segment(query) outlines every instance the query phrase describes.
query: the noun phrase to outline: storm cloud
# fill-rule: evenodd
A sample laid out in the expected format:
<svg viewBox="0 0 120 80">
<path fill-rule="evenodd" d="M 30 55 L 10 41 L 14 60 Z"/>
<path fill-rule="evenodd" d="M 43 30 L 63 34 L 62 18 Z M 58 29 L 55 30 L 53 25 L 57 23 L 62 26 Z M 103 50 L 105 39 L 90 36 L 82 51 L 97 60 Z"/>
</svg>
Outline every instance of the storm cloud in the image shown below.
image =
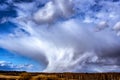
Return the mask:
<svg viewBox="0 0 120 80">
<path fill-rule="evenodd" d="M 12 4 L 15 8 L 16 13 L 17 11 L 17 17 L 10 18 L 7 20 L 14 24 L 18 27 L 14 29 L 13 28 L 12 32 L 5 35 L 0 35 L 0 47 L 4 48 L 12 52 L 14 52 L 31 58 L 43 63 L 46 68 L 42 71 L 49 72 L 103 72 L 118 71 L 120 65 L 119 61 L 120 57 L 120 39 L 117 35 L 116 31 L 113 30 L 113 26 L 120 20 L 119 10 L 116 11 L 116 9 L 119 9 L 119 5 L 120 1 L 116 2 L 108 1 L 100 0 L 102 1 L 90 0 L 82 0 L 84 1 L 76 0 L 50 0 L 42 2 L 42 0 L 41 1 L 35 0 L 36 1 L 28 2 L 22 2 L 20 3 L 12 1 Z M 108 9 L 108 12 L 105 10 Z"/>
</svg>

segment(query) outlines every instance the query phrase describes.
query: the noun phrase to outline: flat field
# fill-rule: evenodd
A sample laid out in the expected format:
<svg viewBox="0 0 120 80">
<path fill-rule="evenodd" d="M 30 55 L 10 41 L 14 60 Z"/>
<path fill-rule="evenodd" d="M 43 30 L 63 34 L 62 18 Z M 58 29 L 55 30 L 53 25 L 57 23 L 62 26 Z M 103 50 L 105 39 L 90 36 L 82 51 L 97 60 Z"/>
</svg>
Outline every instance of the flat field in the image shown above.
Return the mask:
<svg viewBox="0 0 120 80">
<path fill-rule="evenodd" d="M 17 71 L 0 71 L 0 80 L 120 80 L 120 73 L 66 73 L 68 72 L 64 73 L 34 73 L 22 71 L 21 72 Z"/>
</svg>

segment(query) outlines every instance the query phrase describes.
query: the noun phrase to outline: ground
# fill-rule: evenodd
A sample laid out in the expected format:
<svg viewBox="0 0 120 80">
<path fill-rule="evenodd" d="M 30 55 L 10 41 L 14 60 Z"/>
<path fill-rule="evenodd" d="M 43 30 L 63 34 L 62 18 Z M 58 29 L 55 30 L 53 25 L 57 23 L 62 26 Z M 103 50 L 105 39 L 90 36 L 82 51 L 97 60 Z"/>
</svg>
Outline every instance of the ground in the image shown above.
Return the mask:
<svg viewBox="0 0 120 80">
<path fill-rule="evenodd" d="M 120 73 L 33 73 L 22 71 L 23 72 L 13 71 L 0 71 L 0 80 L 120 80 Z"/>
</svg>

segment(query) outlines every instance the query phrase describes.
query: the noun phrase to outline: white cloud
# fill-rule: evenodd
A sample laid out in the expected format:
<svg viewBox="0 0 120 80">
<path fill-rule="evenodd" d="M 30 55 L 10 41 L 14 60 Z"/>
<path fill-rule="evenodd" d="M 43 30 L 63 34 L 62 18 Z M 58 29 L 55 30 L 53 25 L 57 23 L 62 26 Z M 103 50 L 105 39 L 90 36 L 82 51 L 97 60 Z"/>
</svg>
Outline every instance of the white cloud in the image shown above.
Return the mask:
<svg viewBox="0 0 120 80">
<path fill-rule="evenodd" d="M 113 26 L 113 30 L 118 31 L 120 31 L 120 21 L 118 22 Z"/>
<path fill-rule="evenodd" d="M 34 14 L 33 18 L 38 24 L 45 23 L 54 23 L 52 22 L 56 20 L 54 19 L 60 18 L 58 17 L 66 18 L 70 17 L 74 11 L 73 12 L 73 7 L 72 0 L 60 0 L 62 1 L 57 0 L 53 0 L 48 2 L 47 2 L 45 6 L 41 9 L 41 8 L 35 13 Z"/>
<path fill-rule="evenodd" d="M 85 63 L 89 61 L 94 59 L 93 55 L 94 56 L 106 58 L 107 57 L 112 59 L 115 57 L 109 55 L 120 55 L 116 52 L 115 52 L 120 45 L 119 46 L 119 42 L 117 39 L 117 35 L 115 39 L 115 35 L 111 35 L 111 32 L 109 31 L 105 31 L 97 33 L 93 31 L 91 31 L 93 25 L 92 25 L 90 29 L 90 24 L 83 23 L 79 23 L 79 20 L 75 19 L 71 19 L 71 20 L 66 21 L 55 24 L 50 26 L 51 28 L 49 29 L 45 26 L 33 27 L 29 27 L 33 30 L 32 35 L 28 36 L 22 35 L 23 36 L 13 37 L 7 37 L 6 35 L 6 38 L 0 40 L 0 46 L 4 48 L 14 52 L 19 53 L 25 56 L 30 57 L 41 62 L 46 65 L 46 69 L 43 71 L 76 71 L 77 69 L 81 70 L 81 67 L 82 69 L 84 65 L 88 65 Z M 99 59 L 95 59 L 94 63 L 96 63 L 98 60 Z M 27 31 L 31 33 L 31 29 L 30 31 L 26 29 Z M 117 63 L 117 61 L 114 61 L 114 63 Z M 119 56 L 118 58 L 115 59 L 119 59 Z M 27 23 L 26 26 L 28 25 Z M 32 26 L 34 25 L 29 25 Z M 55 64 L 57 65 L 52 65 Z"/>
<path fill-rule="evenodd" d="M 48 2 L 41 8 L 36 8 L 36 5 L 32 3 L 28 5 L 25 3 L 26 4 L 24 5 L 28 7 L 22 7 L 24 3 L 23 3 L 19 5 L 17 10 L 20 15 L 16 18 L 12 20 L 11 21 L 15 23 L 19 27 L 14 31 L 15 33 L 11 35 L 13 36 L 3 36 L 0 40 L 0 47 L 4 48 L 11 51 L 25 56 L 30 57 L 41 62 L 45 65 L 46 69 L 42 70 L 44 71 L 53 72 L 73 71 L 74 72 L 79 71 L 79 72 L 83 70 L 100 72 L 103 71 L 111 71 L 111 70 L 115 71 L 119 68 L 118 67 L 114 67 L 115 69 L 110 68 L 113 66 L 119 66 L 119 62 L 120 56 L 119 54 L 120 50 L 119 51 L 120 43 L 120 38 L 116 36 L 113 31 L 109 29 L 98 31 L 100 32 L 95 32 L 94 29 L 97 25 L 98 27 L 99 29 L 103 29 L 110 25 L 110 29 L 114 23 L 119 19 L 114 17 L 115 21 L 109 17 L 105 16 L 115 12 L 110 7 L 109 11 L 110 13 L 106 12 L 106 8 L 108 8 L 109 7 L 111 3 L 104 3 L 103 1 L 99 4 L 102 4 L 100 5 L 107 4 L 106 6 L 101 9 L 98 13 L 94 12 L 90 9 L 90 6 L 95 4 L 97 3 L 92 0 L 86 1 L 88 0 L 82 1 L 78 0 L 79 4 L 76 0 L 72 4 L 71 0 L 53 0 Z M 73 16 L 72 15 L 73 9 L 77 9 L 79 8 L 80 10 L 73 13 L 78 15 L 81 11 L 86 14 L 85 15 L 85 19 L 81 20 L 77 17 L 73 18 L 67 18 Z M 25 31 L 30 34 L 26 36 L 26 33 L 20 33 Z M 20 32 L 17 31 L 21 29 L 25 30 Z M 59 20 L 60 18 L 65 19 L 63 21 Z M 119 5 L 113 5 L 114 8 L 118 6 Z M 92 68 L 87 68 L 90 64 Z M 93 24 L 95 23 L 99 23 L 98 25 Z M 42 25 L 40 24 L 35 24 L 38 23 L 42 23 Z M 108 67 L 107 68 L 104 66 L 108 65 Z M 50 24 L 46 24 L 44 23 L 52 23 Z M 23 67 L 23 65 L 22 65 L 18 67 Z M 102 66 L 103 70 L 102 68 L 98 66 Z M 35 9 L 35 11 L 32 10 Z M 66 17 L 67 19 L 65 20 Z M 35 23 L 34 20 L 36 21 Z M 105 64 L 108 63 L 110 64 Z"/>
<path fill-rule="evenodd" d="M 4 61 L 0 61 L 0 66 L 5 66 L 11 64 L 11 63 Z"/>
<path fill-rule="evenodd" d="M 13 71 L 17 70 L 20 71 L 33 71 L 31 70 L 35 71 L 34 66 L 31 64 L 17 64 L 17 65 L 13 63 L 5 61 L 0 61 L 0 70 L 4 70 Z M 39 69 L 38 68 L 38 70 L 39 70 Z"/>
<path fill-rule="evenodd" d="M 33 18 L 38 24 L 45 23 L 49 23 L 53 22 L 54 19 L 58 16 L 56 11 L 58 10 L 54 7 L 56 7 L 52 1 L 51 1 L 47 3 L 46 4 L 42 9 L 39 9 L 35 14 L 34 12 Z"/>
<path fill-rule="evenodd" d="M 102 21 L 98 23 L 96 27 L 96 31 L 99 31 L 104 30 L 104 29 L 109 27 L 108 23 L 106 21 Z"/>
</svg>

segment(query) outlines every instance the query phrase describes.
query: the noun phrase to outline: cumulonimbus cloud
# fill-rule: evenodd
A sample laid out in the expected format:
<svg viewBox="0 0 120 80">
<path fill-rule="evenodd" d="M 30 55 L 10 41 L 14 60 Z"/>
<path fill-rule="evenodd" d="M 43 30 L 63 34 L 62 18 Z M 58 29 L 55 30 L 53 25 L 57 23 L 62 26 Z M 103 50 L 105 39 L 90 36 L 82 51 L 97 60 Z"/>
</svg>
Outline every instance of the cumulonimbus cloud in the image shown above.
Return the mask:
<svg viewBox="0 0 120 80">
<path fill-rule="evenodd" d="M 13 31 L 15 33 L 11 33 L 4 37 L 3 35 L 0 39 L 0 47 L 4 48 L 13 52 L 15 52 L 25 56 L 30 57 L 43 63 L 46 68 L 42 71 L 49 72 L 62 72 L 66 71 L 75 72 L 83 72 L 88 71 L 93 72 L 114 71 L 116 71 L 119 67 L 120 49 L 119 51 L 120 43 L 120 39 L 112 29 L 112 27 L 118 20 L 118 18 L 114 17 L 116 21 L 111 24 L 110 24 L 113 19 L 114 21 L 113 17 L 105 17 L 108 18 L 106 19 L 103 19 L 102 15 L 97 18 L 99 19 L 92 18 L 90 13 L 92 13 L 90 9 L 87 13 L 87 9 L 91 6 L 89 5 L 85 6 L 82 4 L 86 4 L 86 0 L 84 1 L 80 1 L 82 6 L 76 5 L 80 2 L 77 0 L 73 1 L 74 0 L 51 0 L 46 3 L 42 8 L 37 8 L 35 4 L 37 4 L 35 2 L 27 6 L 34 6 L 30 9 L 29 7 L 27 8 L 23 7 L 21 8 L 22 5 L 16 6 L 18 7 L 17 11 L 21 14 L 16 18 L 12 19 L 9 20 L 14 23 L 19 27 Z M 78 13 L 81 13 L 78 11 L 85 11 L 86 13 L 85 17 L 82 21 L 79 17 Z M 95 16 L 97 16 L 101 14 L 105 14 L 107 13 L 103 10 L 106 8 L 103 8 L 100 12 L 96 13 L 97 15 Z M 101 30 L 97 32 L 93 30 L 98 26 L 97 28 L 101 29 Z M 85 20 L 89 19 L 93 22 L 85 21 Z M 77 9 L 81 9 L 82 8 L 85 10 L 80 10 L 76 11 Z M 115 10 L 111 11 L 111 15 L 112 15 L 114 11 Z M 102 0 L 99 4 L 103 4 Z M 92 4 L 90 0 L 89 2 L 91 4 Z M 107 1 L 106 4 L 108 5 Z M 35 7 L 35 10 L 31 10 L 34 9 Z M 106 20 L 110 19 L 112 20 Z M 93 14 L 95 13 L 94 11 Z M 77 17 L 75 16 L 78 15 Z M 62 19 L 64 20 L 59 20 Z M 20 21 L 15 21 L 18 20 Z"/>
</svg>

